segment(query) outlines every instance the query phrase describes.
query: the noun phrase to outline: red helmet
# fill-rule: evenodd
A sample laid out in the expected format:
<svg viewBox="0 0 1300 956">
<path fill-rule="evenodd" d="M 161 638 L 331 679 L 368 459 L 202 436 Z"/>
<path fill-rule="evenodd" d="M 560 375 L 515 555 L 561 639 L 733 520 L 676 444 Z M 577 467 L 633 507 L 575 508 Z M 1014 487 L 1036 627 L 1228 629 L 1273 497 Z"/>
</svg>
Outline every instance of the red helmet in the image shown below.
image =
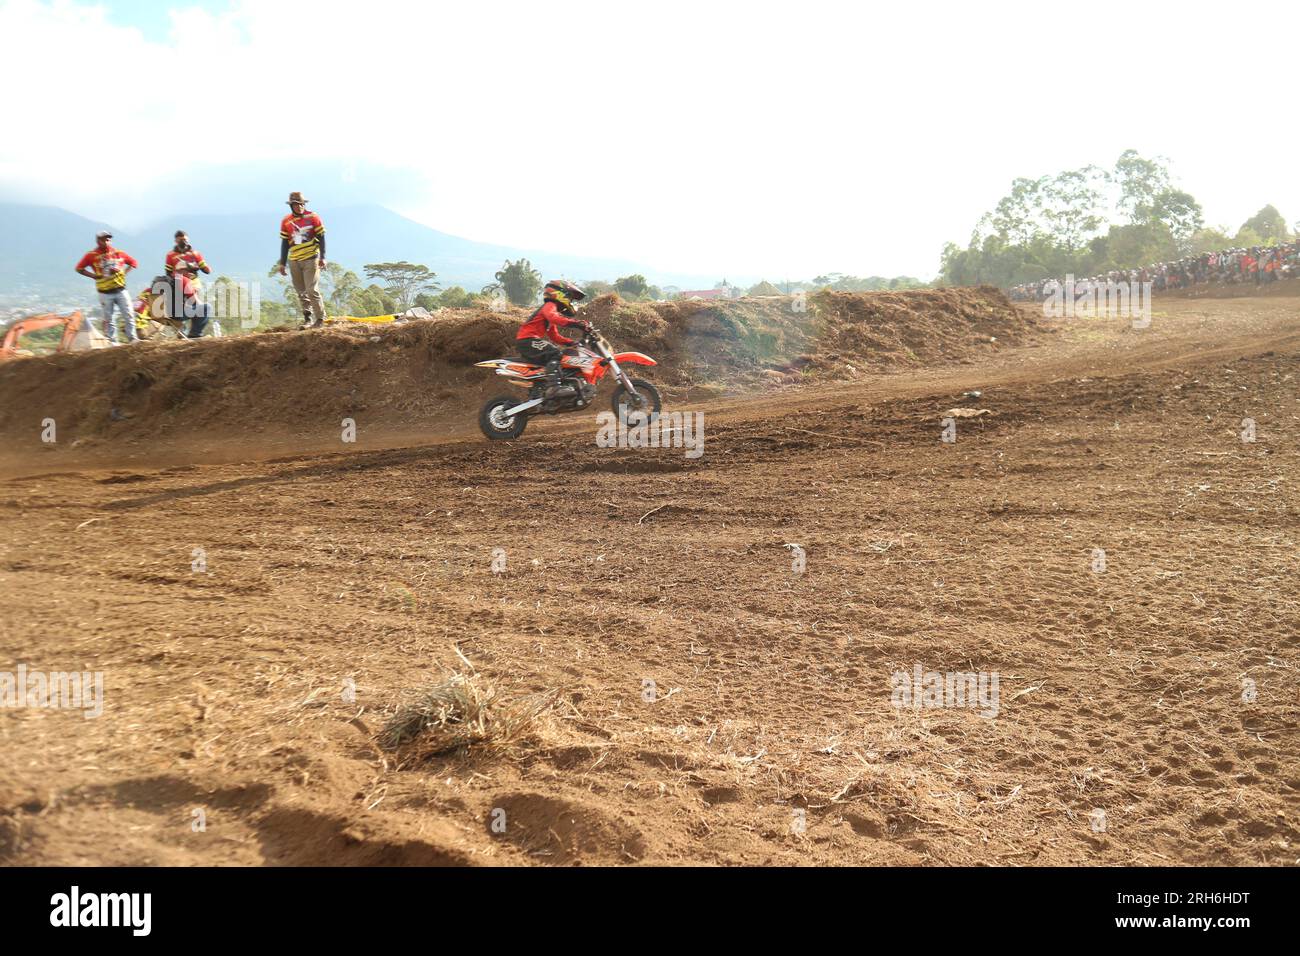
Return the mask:
<svg viewBox="0 0 1300 956">
<path fill-rule="evenodd" d="M 553 302 L 563 314 L 571 316 L 575 313 L 574 303 L 585 298 L 585 292 L 575 285 L 564 280 L 550 280 L 544 285 L 543 300 Z"/>
</svg>

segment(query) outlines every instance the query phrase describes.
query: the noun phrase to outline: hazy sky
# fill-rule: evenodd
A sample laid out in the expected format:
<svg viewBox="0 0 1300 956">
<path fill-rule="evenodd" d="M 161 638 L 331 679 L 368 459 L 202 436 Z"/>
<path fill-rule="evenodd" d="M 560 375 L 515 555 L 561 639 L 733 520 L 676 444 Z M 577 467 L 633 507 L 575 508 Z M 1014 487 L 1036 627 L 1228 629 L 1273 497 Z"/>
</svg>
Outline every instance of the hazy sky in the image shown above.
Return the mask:
<svg viewBox="0 0 1300 956">
<path fill-rule="evenodd" d="M 1203 203 L 1208 223 L 1235 227 L 1269 201 L 1293 222 L 1300 218 L 1292 102 L 1297 6 L 1141 2 L 860 4 L 805 2 L 412 2 L 389 0 L 228 0 L 201 4 L 152 0 L 0 0 L 1 191 L 5 197 L 50 203 L 130 228 L 175 212 L 203 212 L 267 203 L 273 217 L 289 189 L 308 190 L 316 208 L 372 199 L 446 232 L 502 244 L 633 259 L 675 271 L 798 278 L 825 272 L 933 277 L 944 241 L 966 242 L 972 226 L 1018 175 L 1033 176 L 1091 163 L 1108 166 L 1125 147 L 1170 157 L 1178 181 Z"/>
</svg>

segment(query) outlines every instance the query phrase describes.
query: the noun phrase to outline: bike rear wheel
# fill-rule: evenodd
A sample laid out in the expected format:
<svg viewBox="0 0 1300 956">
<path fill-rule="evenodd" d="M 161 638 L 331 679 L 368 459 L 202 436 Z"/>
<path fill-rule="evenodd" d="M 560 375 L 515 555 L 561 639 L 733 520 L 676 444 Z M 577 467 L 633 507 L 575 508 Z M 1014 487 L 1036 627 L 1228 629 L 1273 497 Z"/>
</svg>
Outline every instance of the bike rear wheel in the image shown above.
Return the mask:
<svg viewBox="0 0 1300 956">
<path fill-rule="evenodd" d="M 481 430 L 489 440 L 508 440 L 518 438 L 524 431 L 527 425 L 528 415 L 505 416 L 504 411 L 520 403 L 518 396 L 502 395 L 489 400 L 482 408 L 479 421 Z"/>
</svg>

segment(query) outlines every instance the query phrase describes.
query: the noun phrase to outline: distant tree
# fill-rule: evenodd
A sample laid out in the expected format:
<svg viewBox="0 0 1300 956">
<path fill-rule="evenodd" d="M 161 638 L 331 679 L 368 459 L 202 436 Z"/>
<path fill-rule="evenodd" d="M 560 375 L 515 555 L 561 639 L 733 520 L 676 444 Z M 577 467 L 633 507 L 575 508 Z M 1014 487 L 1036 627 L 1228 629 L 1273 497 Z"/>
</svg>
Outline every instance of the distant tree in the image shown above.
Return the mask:
<svg viewBox="0 0 1300 956">
<path fill-rule="evenodd" d="M 1079 274 L 1093 274 L 1118 269 L 1124 269 L 1177 258 L 1183 253 L 1176 237 L 1164 222 L 1154 220 L 1149 222 L 1112 225 L 1105 236 L 1095 239 L 1090 247 L 1091 258 L 1080 260 Z"/>
<path fill-rule="evenodd" d="M 1006 286 L 1055 274 L 1064 254 L 1048 237 L 1038 237 L 1026 244 L 1010 243 L 997 234 L 981 237 L 977 234 L 973 235 L 969 246 L 964 249 L 953 243 L 946 243 L 941 259 L 940 281 L 944 284 L 961 286 L 965 285 L 992 284 Z"/>
<path fill-rule="evenodd" d="M 222 321 L 224 335 L 236 334 L 244 328 L 244 321 L 252 317 L 253 303 L 252 293 L 248 286 L 224 275 L 219 275 L 213 282 L 206 298 L 213 311 L 213 316 Z"/>
<path fill-rule="evenodd" d="M 1265 245 L 1265 238 L 1248 226 L 1243 226 L 1233 238 L 1232 245 L 1244 248 L 1248 248 Z"/>
<path fill-rule="evenodd" d="M 301 302 L 295 290 L 287 278 L 279 275 L 279 263 L 277 262 L 270 267 L 267 274 L 272 283 L 273 288 L 278 290 L 284 303 L 300 313 L 301 310 Z"/>
<path fill-rule="evenodd" d="M 1047 176 L 1036 180 L 1021 177 L 1013 180 L 1011 191 L 998 202 L 994 209 L 982 218 L 976 228 L 978 234 L 992 233 L 1008 244 L 1027 245 L 1041 230 L 1035 220 L 1035 210 L 1039 203 L 1039 193 Z"/>
<path fill-rule="evenodd" d="M 1197 230 L 1190 239 L 1189 246 L 1189 251 L 1194 254 L 1198 254 L 1223 250 L 1233 246 L 1233 241 L 1224 228 L 1216 227 L 1204 227 Z"/>
<path fill-rule="evenodd" d="M 348 270 L 334 262 L 329 262 L 321 276 L 322 294 L 333 314 L 345 314 L 350 305 L 353 295 L 363 288 L 360 279 L 355 272 Z"/>
<path fill-rule="evenodd" d="M 1162 157 L 1147 159 L 1140 156 L 1136 150 L 1128 149 L 1121 154 L 1113 167 L 1112 180 L 1119 188 L 1118 208 L 1121 213 L 1126 214 L 1130 222 L 1140 223 L 1151 220 L 1151 211 L 1157 196 L 1171 188 L 1171 182 L 1166 160 Z"/>
<path fill-rule="evenodd" d="M 260 303 L 260 314 L 256 329 L 267 329 L 284 326 L 293 326 L 301 323 L 302 319 L 300 307 L 296 304 L 292 306 L 276 301 L 270 301 L 264 298 Z M 239 325 L 223 321 L 223 334 L 228 335 L 237 330 L 228 326 Z"/>
<path fill-rule="evenodd" d="M 1140 225 L 1156 222 L 1165 223 L 1174 238 L 1180 252 L 1189 251 L 1192 237 L 1203 224 L 1201 205 L 1188 193 L 1173 187 L 1166 160 L 1162 157 L 1147 160 L 1130 148 L 1117 159 L 1110 179 L 1119 186 L 1120 193 L 1117 206 L 1121 213 L 1127 214 L 1130 223 Z"/>
<path fill-rule="evenodd" d="M 1104 199 L 1101 188 L 1106 175 L 1094 166 L 1086 166 L 1076 170 L 1068 170 L 1046 180 L 1040 192 L 1042 198 L 1041 213 L 1047 224 L 1049 230 L 1066 250 L 1074 251 L 1082 247 L 1086 242 L 1105 222 L 1102 210 Z"/>
<path fill-rule="evenodd" d="M 383 282 L 385 291 L 397 304 L 399 310 L 409 309 L 419 293 L 437 290 L 436 274 L 426 266 L 402 261 L 367 264 L 364 268 L 367 277 Z"/>
<path fill-rule="evenodd" d="M 1204 219 L 1200 205 L 1189 193 L 1174 187 L 1165 159 L 1146 159 L 1133 150 L 1123 152 L 1110 172 L 1089 166 L 1035 179 L 1016 178 L 1008 194 L 978 221 L 966 248 L 948 242 L 942 253 L 939 283 L 953 285 L 988 283 L 1005 287 L 1050 276 L 1089 275 L 1113 269 L 1126 269 L 1175 258 L 1189 251 Z M 1118 222 L 1110 222 L 1104 196 L 1113 190 Z M 913 279 L 890 280 L 889 288 L 905 288 Z"/>
<path fill-rule="evenodd" d="M 1285 219 L 1277 209 L 1270 204 L 1260 209 L 1257 213 L 1242 224 L 1241 232 L 1249 230 L 1259 237 L 1261 242 L 1269 244 L 1285 241 L 1288 237 L 1288 231 Z"/>
<path fill-rule="evenodd" d="M 589 280 L 581 284 L 581 286 L 590 298 L 616 291 L 615 290 L 614 284 L 607 281 L 599 280 Z"/>
<path fill-rule="evenodd" d="M 454 286 L 443 291 L 437 298 L 439 307 L 448 308 L 469 308 L 473 303 L 473 297 L 463 288 L 459 286 Z"/>
<path fill-rule="evenodd" d="M 1105 172 L 1092 165 L 1036 179 L 1018 178 L 1013 181 L 1011 190 L 977 225 L 973 243 L 980 244 L 990 235 L 997 236 L 1001 245 L 1026 247 L 1047 240 L 1069 251 L 1078 250 L 1103 224 L 1102 207 L 1104 203 L 1103 188 L 1108 177 Z"/>
<path fill-rule="evenodd" d="M 638 300 L 644 297 L 648 289 L 648 284 L 644 276 L 639 273 L 619 278 L 614 282 L 614 288 L 622 298 L 630 300 Z"/>
<path fill-rule="evenodd" d="M 500 290 L 512 304 L 522 307 L 530 305 L 535 302 L 543 284 L 540 273 L 533 269 L 529 261 L 522 258 L 514 262 L 506 260 L 502 268 L 495 275 L 495 283 L 486 286 L 482 292 L 489 295 Z"/>
<path fill-rule="evenodd" d="M 858 292 L 907 289 L 927 287 L 928 283 L 910 276 L 885 277 L 881 276 L 859 277 L 834 273 L 815 277 L 814 287 L 837 291 Z M 781 294 L 781 290 L 770 283 L 764 282 L 750 290 L 750 294 L 761 295 Z M 795 283 L 799 287 L 803 287 L 805 283 Z M 754 291 L 759 289 L 765 289 L 768 291 Z"/>
<path fill-rule="evenodd" d="M 354 293 L 350 300 L 350 314 L 361 317 L 376 316 L 396 313 L 410 306 L 403 307 L 399 301 L 389 294 L 386 289 L 376 284 L 371 285 Z"/>
<path fill-rule="evenodd" d="M 1164 224 L 1174 238 L 1180 253 L 1188 250 L 1192 236 L 1202 227 L 1204 222 L 1201 206 L 1190 194 L 1182 190 L 1170 189 L 1159 194 L 1152 203 L 1150 222 Z"/>
</svg>

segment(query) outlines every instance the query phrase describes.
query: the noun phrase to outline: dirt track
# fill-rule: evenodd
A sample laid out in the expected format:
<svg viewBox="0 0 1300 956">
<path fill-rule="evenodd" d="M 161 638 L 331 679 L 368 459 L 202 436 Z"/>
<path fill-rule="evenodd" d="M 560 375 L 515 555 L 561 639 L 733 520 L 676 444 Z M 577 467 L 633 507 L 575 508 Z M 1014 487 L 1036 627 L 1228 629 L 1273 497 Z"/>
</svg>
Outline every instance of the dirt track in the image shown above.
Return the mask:
<svg viewBox="0 0 1300 956">
<path fill-rule="evenodd" d="M 271 448 L 278 460 L 147 469 L 66 454 L 9 456 L 7 470 L 46 476 L 8 481 L 0 518 L 0 571 L 6 597 L 0 659 L 43 670 L 103 670 L 105 715 L 34 709 L 0 711 L 0 860 L 28 863 L 200 863 L 1295 864 L 1300 861 L 1300 675 L 1296 487 L 1300 477 L 1300 299 L 1157 300 L 1152 328 L 1138 333 L 1119 321 L 1082 320 L 981 361 L 705 404 L 705 454 L 598 449 L 592 423 L 552 423 L 507 446 L 474 438 L 387 449 L 406 435 L 362 432 L 369 449 L 293 456 L 290 438 Z M 473 751 L 401 768 L 373 740 L 401 691 L 463 667 L 456 648 L 508 698 L 553 689 L 559 700 L 531 740 L 506 753 Z M 998 672 L 1001 698 L 993 720 L 966 709 L 894 709 L 891 673 L 923 670 Z M 228 435 L 203 434 L 201 457 L 255 459 L 259 451 Z M 942 412 L 965 403 L 993 413 L 960 423 L 955 444 L 940 442 Z M 807 571 L 794 575 L 788 543 L 807 549 Z M 507 550 L 507 573 L 491 573 L 492 548 Z M 1257 421 L 1257 442 L 1239 440 L 1244 417 Z M 194 548 L 206 550 L 207 573 L 191 572 Z M 1105 573 L 1092 572 L 1094 548 L 1106 550 Z M 495 809 L 505 810 L 505 832 L 489 829 Z"/>
</svg>

